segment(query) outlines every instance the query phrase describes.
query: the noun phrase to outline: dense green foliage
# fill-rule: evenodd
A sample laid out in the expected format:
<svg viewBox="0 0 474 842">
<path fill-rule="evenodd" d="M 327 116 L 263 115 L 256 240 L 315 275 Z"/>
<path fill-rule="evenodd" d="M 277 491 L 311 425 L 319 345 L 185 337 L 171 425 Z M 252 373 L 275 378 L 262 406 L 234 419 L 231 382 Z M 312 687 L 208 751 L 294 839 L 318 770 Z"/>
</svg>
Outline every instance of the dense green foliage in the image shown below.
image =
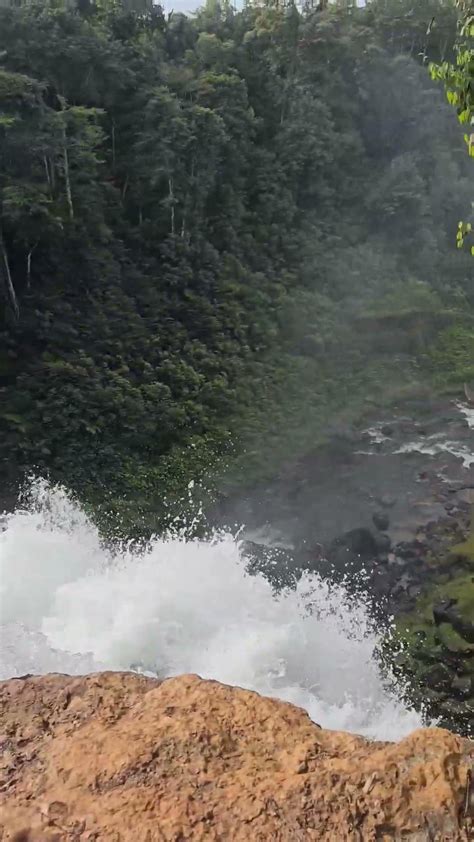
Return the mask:
<svg viewBox="0 0 474 842">
<path fill-rule="evenodd" d="M 474 134 L 470 131 L 473 125 L 474 109 L 474 7 L 472 0 L 454 0 L 459 11 L 458 36 L 455 46 L 456 62 L 443 61 L 440 65 L 432 64 L 432 75 L 436 78 L 442 78 L 446 83 L 448 100 L 456 109 L 460 123 L 466 127 L 465 139 L 468 146 L 469 154 L 474 158 Z"/>
<path fill-rule="evenodd" d="M 210 471 L 218 456 L 247 445 L 242 470 L 267 468 L 289 445 L 300 449 L 321 432 L 334 412 L 418 375 L 426 356 L 428 372 L 438 330 L 454 326 L 472 336 L 472 262 L 451 247 L 452 230 L 469 209 L 470 186 L 462 139 L 438 88 L 430 82 L 424 63 L 451 60 L 457 21 L 451 4 L 442 0 L 377 0 L 363 9 L 341 8 L 300 12 L 293 6 L 248 7 L 239 12 L 212 2 L 194 18 L 153 10 L 137 14 L 120 5 L 79 5 L 79 10 L 44 3 L 0 11 L 0 252 L 4 326 L 0 335 L 0 461 L 3 478 L 17 478 L 27 469 L 48 472 L 97 504 L 159 512 L 158 498 L 182 494 L 189 480 Z"/>
<path fill-rule="evenodd" d="M 455 107 L 459 121 L 465 129 L 464 138 L 466 142 L 469 155 L 474 158 L 474 3 L 470 0 L 456 0 L 456 6 L 459 10 L 458 37 L 455 44 L 456 62 L 443 61 L 440 65 L 431 63 L 432 78 L 441 79 L 445 82 L 448 101 Z M 457 244 L 460 249 L 468 242 L 472 256 L 474 256 L 474 245 L 472 245 L 473 226 L 471 222 L 460 221 L 458 225 L 457 238 Z"/>
</svg>

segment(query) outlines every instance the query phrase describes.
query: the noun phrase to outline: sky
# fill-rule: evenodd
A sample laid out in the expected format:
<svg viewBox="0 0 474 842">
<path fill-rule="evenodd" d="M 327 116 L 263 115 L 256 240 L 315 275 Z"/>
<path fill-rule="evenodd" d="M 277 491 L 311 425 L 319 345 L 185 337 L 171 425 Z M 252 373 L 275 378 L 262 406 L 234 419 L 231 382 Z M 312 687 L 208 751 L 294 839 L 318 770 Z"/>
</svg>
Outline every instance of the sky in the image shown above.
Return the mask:
<svg viewBox="0 0 474 842">
<path fill-rule="evenodd" d="M 172 11 L 177 12 L 191 13 L 205 4 L 205 0 L 163 0 L 162 5 L 167 13 Z"/>
<path fill-rule="evenodd" d="M 193 0 L 168 0 L 168 2 L 164 4 L 165 10 L 168 12 L 174 11 L 175 12 L 191 12 L 198 8 L 202 3 L 197 0 L 194 3 Z"/>
<path fill-rule="evenodd" d="M 167 13 L 172 11 L 177 12 L 192 13 L 197 9 L 205 5 L 206 0 L 153 0 L 156 2 L 163 6 L 163 7 Z M 243 4 L 243 0 L 232 0 L 232 6 L 237 10 L 241 8 Z"/>
</svg>

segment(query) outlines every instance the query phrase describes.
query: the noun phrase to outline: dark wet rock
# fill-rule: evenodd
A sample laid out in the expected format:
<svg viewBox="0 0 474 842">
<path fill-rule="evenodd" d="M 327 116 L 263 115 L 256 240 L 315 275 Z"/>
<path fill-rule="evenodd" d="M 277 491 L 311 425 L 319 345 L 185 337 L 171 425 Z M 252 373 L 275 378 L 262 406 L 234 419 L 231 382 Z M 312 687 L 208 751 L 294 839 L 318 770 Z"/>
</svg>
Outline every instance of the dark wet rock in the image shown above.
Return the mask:
<svg viewBox="0 0 474 842">
<path fill-rule="evenodd" d="M 365 570 L 368 562 L 372 562 L 377 557 L 379 550 L 376 539 L 370 530 L 366 528 L 358 528 L 346 532 L 330 544 L 327 551 L 327 558 L 332 570 L 333 575 L 336 579 L 353 574 L 358 574 L 361 570 Z"/>
<path fill-rule="evenodd" d="M 292 554 L 283 549 L 270 547 L 248 540 L 241 543 L 241 555 L 247 563 L 247 570 L 251 575 L 262 574 L 268 579 L 274 588 L 278 591 L 289 587 L 295 587 L 302 574 L 302 567 Z"/>
<path fill-rule="evenodd" d="M 448 500 L 445 504 L 445 508 L 446 512 L 450 514 L 452 516 L 456 516 L 456 514 L 459 514 L 460 510 L 456 503 L 452 502 Z"/>
<path fill-rule="evenodd" d="M 397 544 L 396 548 L 397 556 L 405 561 L 409 560 L 417 556 L 417 551 L 411 542 L 402 541 Z"/>
<path fill-rule="evenodd" d="M 372 516 L 372 520 L 375 526 L 378 530 L 382 532 L 386 532 L 389 527 L 390 519 L 386 512 L 375 512 Z"/>
<path fill-rule="evenodd" d="M 397 503 L 397 499 L 389 494 L 384 494 L 377 498 L 378 503 L 385 508 L 392 508 Z"/>
<path fill-rule="evenodd" d="M 335 540 L 332 546 L 336 548 L 346 549 L 351 553 L 358 556 L 362 559 L 368 559 L 374 557 L 377 552 L 377 543 L 374 536 L 371 531 L 365 528 L 358 528 L 347 532 Z"/>
<path fill-rule="evenodd" d="M 415 599 L 415 600 L 422 594 L 422 590 L 423 590 L 421 585 L 413 584 L 408 587 L 407 592 L 410 598 Z"/>
<path fill-rule="evenodd" d="M 453 676 L 451 671 L 446 664 L 442 663 L 429 666 L 422 674 L 422 678 L 429 687 L 436 690 L 445 689 L 449 688 L 452 684 L 453 680 Z"/>
<path fill-rule="evenodd" d="M 433 636 L 434 643 L 438 648 L 438 656 L 449 659 L 450 656 L 455 656 L 458 658 L 470 652 L 470 645 L 456 631 L 450 623 L 441 623 L 437 628 Z"/>
<path fill-rule="evenodd" d="M 400 593 L 407 593 L 410 586 L 412 580 L 410 575 L 408 572 L 404 571 L 401 575 L 397 576 L 392 593 L 392 595 L 396 597 L 400 595 Z"/>
<path fill-rule="evenodd" d="M 400 542 L 396 547 L 396 552 L 398 556 L 406 561 L 409 560 L 413 560 L 418 558 L 420 553 L 420 547 L 414 542 Z"/>
<path fill-rule="evenodd" d="M 389 535 L 382 533 L 380 533 L 376 535 L 375 534 L 374 538 L 377 549 L 378 556 L 381 561 L 380 556 L 384 554 L 388 554 L 391 548 L 391 541 Z M 388 561 L 388 557 L 384 559 L 384 561 Z"/>
<path fill-rule="evenodd" d="M 450 614 L 451 609 L 455 604 L 455 599 L 447 599 L 433 606 L 433 616 L 436 627 L 437 626 L 444 622 L 451 622 L 451 612 Z"/>
<path fill-rule="evenodd" d="M 452 680 L 451 685 L 452 689 L 454 693 L 462 697 L 468 697 L 472 695 L 474 691 L 474 685 L 472 676 L 466 675 L 462 676 L 457 676 Z"/>
<path fill-rule="evenodd" d="M 444 622 L 449 623 L 457 633 L 469 644 L 474 644 L 474 622 L 471 621 L 461 616 L 456 609 L 456 600 L 450 599 L 433 607 L 433 614 L 435 625 L 438 626 Z"/>
</svg>

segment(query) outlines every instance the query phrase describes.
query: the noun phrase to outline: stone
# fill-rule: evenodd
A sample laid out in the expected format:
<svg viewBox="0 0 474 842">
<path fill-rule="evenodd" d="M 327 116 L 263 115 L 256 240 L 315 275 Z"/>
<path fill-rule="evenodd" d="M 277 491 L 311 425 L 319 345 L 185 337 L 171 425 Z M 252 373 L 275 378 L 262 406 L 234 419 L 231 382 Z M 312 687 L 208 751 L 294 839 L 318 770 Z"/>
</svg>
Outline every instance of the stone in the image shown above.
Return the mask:
<svg viewBox="0 0 474 842">
<path fill-rule="evenodd" d="M 473 680 L 471 676 L 465 675 L 460 675 L 455 677 L 452 681 L 451 686 L 455 693 L 462 697 L 469 697 L 473 690 Z"/>
<path fill-rule="evenodd" d="M 382 533 L 378 533 L 375 537 L 376 544 L 378 553 L 382 553 L 385 554 L 389 552 L 391 548 L 391 541 L 389 535 Z"/>
<path fill-rule="evenodd" d="M 436 626 L 437 626 L 444 622 L 450 622 L 451 620 L 452 614 L 451 610 L 456 603 L 455 599 L 444 599 L 433 606 L 432 612 L 434 621 Z"/>
<path fill-rule="evenodd" d="M 408 542 L 404 541 L 398 543 L 396 547 L 396 553 L 399 557 L 404 559 L 406 561 L 410 561 L 414 560 L 418 558 L 418 549 Z"/>
<path fill-rule="evenodd" d="M 10 747 L 0 757 L 0 777 L 7 782 L 0 794 L 0 839 L 4 842 L 75 842 L 92 839 L 107 842 L 218 842 L 225 839 L 240 842 L 350 842 L 354 840 L 405 840 L 409 842 L 467 842 L 473 829 L 469 791 L 474 745 L 443 729 L 419 729 L 398 743 L 368 741 L 360 736 L 318 728 L 301 708 L 190 674 L 162 681 L 135 674 L 112 672 L 79 677 L 53 675 L 0 682 L 0 708 Z"/>
<path fill-rule="evenodd" d="M 378 503 L 385 508 L 391 508 L 396 504 L 397 500 L 397 499 L 389 494 L 384 494 L 379 498 L 378 499 Z"/>
<path fill-rule="evenodd" d="M 356 528 L 345 533 L 334 541 L 328 550 L 328 558 L 336 567 L 344 571 L 348 565 L 357 561 L 360 563 L 376 557 L 378 550 L 377 543 L 374 536 L 371 531 L 365 528 Z"/>
<path fill-rule="evenodd" d="M 386 512 L 375 512 L 372 516 L 372 520 L 375 526 L 379 531 L 384 532 L 389 528 L 390 520 Z"/>
<path fill-rule="evenodd" d="M 413 599 L 417 599 L 422 593 L 422 586 L 418 584 L 411 584 L 407 589 L 407 593 L 410 598 Z"/>
<path fill-rule="evenodd" d="M 457 599 L 447 599 L 433 606 L 433 617 L 436 625 L 438 626 L 443 623 L 449 623 L 457 633 L 460 636 L 470 645 L 474 645 L 474 622 L 461 616 L 457 611 Z"/>
<path fill-rule="evenodd" d="M 300 564 L 291 553 L 281 548 L 271 547 L 248 540 L 244 540 L 241 545 L 241 553 L 246 562 L 247 571 L 251 575 L 263 574 L 277 590 L 289 587 L 294 587 L 302 574 L 302 570 Z"/>
<path fill-rule="evenodd" d="M 422 675 L 423 682 L 433 689 L 438 690 L 446 688 L 451 685 L 453 678 L 453 674 L 445 664 L 440 663 L 433 665 L 423 672 Z"/>
<path fill-rule="evenodd" d="M 442 623 L 436 628 L 435 640 L 442 644 L 442 645 L 447 651 L 457 655 L 468 654 L 472 656 L 474 653 L 474 646 L 465 641 L 449 623 Z"/>
</svg>

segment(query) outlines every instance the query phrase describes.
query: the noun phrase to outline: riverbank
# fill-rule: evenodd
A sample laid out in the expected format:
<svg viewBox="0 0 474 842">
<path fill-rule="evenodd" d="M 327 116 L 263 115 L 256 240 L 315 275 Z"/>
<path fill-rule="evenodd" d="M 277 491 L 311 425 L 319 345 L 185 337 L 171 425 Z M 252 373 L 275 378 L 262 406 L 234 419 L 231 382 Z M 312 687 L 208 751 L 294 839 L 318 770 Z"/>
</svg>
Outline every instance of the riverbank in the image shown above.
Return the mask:
<svg viewBox="0 0 474 842">
<path fill-rule="evenodd" d="M 356 426 L 347 426 L 326 444 L 287 466 L 274 482 L 261 485 L 246 497 L 229 498 L 218 514 L 224 522 L 247 523 L 248 553 L 257 569 L 265 569 L 279 587 L 287 584 L 303 570 L 317 571 L 357 593 L 366 592 L 379 621 L 391 625 L 390 617 L 395 617 L 395 639 L 391 634 L 389 659 L 397 674 L 410 685 L 408 696 L 431 717 L 439 718 L 445 726 L 471 734 L 474 727 L 474 550 L 472 542 L 471 489 L 474 484 L 474 409 L 457 398 L 418 398 L 401 402 Z"/>
</svg>

